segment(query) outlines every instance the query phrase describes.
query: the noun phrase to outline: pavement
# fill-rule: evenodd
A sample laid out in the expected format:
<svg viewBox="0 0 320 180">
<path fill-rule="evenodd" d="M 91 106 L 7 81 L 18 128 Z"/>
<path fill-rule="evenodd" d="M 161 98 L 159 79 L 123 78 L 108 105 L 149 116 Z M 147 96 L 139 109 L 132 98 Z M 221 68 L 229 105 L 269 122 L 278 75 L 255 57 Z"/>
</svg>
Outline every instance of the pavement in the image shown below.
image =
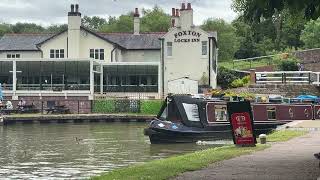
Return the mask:
<svg viewBox="0 0 320 180">
<path fill-rule="evenodd" d="M 306 135 L 292 139 L 286 142 L 275 143 L 269 148 L 265 150 L 256 152 L 249 155 L 245 155 L 231 159 L 212 164 L 206 168 L 196 171 L 186 172 L 175 178 L 177 180 L 200 180 L 205 179 L 216 180 L 316 180 L 320 180 L 320 174 L 319 161 L 313 155 L 320 152 L 320 131 L 310 131 L 310 133 Z M 317 126 L 318 125 L 313 126 L 308 122 L 304 122 L 304 123 L 292 128 L 308 128 Z"/>
</svg>

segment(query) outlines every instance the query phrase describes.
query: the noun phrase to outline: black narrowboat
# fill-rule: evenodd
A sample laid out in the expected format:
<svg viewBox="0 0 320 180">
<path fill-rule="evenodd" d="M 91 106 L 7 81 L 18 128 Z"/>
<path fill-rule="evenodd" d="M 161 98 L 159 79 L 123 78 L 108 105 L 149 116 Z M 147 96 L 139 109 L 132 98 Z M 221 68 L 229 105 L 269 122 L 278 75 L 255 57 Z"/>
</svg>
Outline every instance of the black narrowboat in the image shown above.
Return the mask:
<svg viewBox="0 0 320 180">
<path fill-rule="evenodd" d="M 175 95 L 167 97 L 157 117 L 150 123 L 148 128 L 144 129 L 144 134 L 148 136 L 152 144 L 161 143 L 186 143 L 195 142 L 201 140 L 209 140 L 232 139 L 231 127 L 227 117 L 226 102 L 200 98 L 194 98 L 190 95 Z M 256 116 L 259 116 L 254 122 L 254 127 L 256 135 L 270 132 L 278 126 L 287 123 L 287 121 L 280 121 L 276 119 L 270 119 L 270 116 L 277 116 L 277 105 L 275 111 L 269 112 L 266 104 L 264 112 L 258 105 L 258 108 L 253 108 L 253 111 L 257 110 Z M 293 113 L 301 111 L 292 108 Z M 281 109 L 278 116 L 282 118 Z M 260 117 L 260 112 L 264 115 Z M 299 116 L 295 117 L 299 119 Z"/>
</svg>

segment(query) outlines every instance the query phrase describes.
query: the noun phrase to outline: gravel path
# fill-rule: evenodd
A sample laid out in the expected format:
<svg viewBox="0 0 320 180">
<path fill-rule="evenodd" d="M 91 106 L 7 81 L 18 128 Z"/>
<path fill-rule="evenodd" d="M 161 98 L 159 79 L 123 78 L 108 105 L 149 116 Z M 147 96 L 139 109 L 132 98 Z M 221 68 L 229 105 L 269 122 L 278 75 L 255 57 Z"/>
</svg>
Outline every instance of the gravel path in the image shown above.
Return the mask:
<svg viewBox="0 0 320 180">
<path fill-rule="evenodd" d="M 315 180 L 320 176 L 319 161 L 314 157 L 314 153 L 320 152 L 320 131 L 314 131 L 304 136 L 293 139 L 289 141 L 275 144 L 270 148 L 263 151 L 260 151 L 250 155 L 246 155 L 213 164 L 206 168 L 201 170 L 184 173 L 174 179 L 181 180 L 213 179 L 222 180 L 276 180 Z"/>
</svg>

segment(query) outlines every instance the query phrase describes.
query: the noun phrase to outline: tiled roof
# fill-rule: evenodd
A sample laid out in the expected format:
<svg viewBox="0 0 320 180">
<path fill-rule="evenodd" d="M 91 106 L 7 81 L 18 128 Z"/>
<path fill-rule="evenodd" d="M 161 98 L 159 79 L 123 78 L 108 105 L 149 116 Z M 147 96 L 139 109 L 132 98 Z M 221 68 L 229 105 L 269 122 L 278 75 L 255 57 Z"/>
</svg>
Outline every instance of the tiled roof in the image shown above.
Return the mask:
<svg viewBox="0 0 320 180">
<path fill-rule="evenodd" d="M 40 50 L 37 48 L 37 44 L 55 35 L 53 34 L 45 34 L 43 33 L 39 34 L 35 34 L 31 33 L 29 34 L 6 34 L 1 38 L 0 43 L 0 51 L 18 51 L 16 50 L 25 51 L 35 51 Z"/>
<path fill-rule="evenodd" d="M 142 33 L 138 35 L 130 34 L 132 33 L 98 33 L 102 36 L 112 42 L 113 42 L 126 49 L 134 50 L 143 49 L 156 50 L 160 50 L 161 48 L 160 42 L 159 38 L 163 36 L 165 33 L 160 32 L 162 33 Z"/>
</svg>

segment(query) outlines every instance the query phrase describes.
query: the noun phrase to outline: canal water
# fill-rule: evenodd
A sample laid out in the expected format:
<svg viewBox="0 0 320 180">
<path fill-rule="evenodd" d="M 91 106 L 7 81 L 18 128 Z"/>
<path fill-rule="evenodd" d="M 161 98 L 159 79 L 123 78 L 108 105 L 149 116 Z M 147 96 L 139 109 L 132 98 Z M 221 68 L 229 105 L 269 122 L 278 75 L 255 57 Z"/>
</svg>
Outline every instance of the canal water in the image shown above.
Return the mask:
<svg viewBox="0 0 320 180">
<path fill-rule="evenodd" d="M 77 124 L 68 123 L 64 124 L 19 124 L 4 126 L 0 126 L 0 179 L 82 179 L 121 167 L 167 157 L 174 155 L 187 153 L 216 146 L 221 146 L 230 141 L 214 143 L 210 145 L 184 144 L 151 145 L 148 138 L 143 135 L 143 128 L 148 125 L 145 123 L 87 123 Z"/>
</svg>

